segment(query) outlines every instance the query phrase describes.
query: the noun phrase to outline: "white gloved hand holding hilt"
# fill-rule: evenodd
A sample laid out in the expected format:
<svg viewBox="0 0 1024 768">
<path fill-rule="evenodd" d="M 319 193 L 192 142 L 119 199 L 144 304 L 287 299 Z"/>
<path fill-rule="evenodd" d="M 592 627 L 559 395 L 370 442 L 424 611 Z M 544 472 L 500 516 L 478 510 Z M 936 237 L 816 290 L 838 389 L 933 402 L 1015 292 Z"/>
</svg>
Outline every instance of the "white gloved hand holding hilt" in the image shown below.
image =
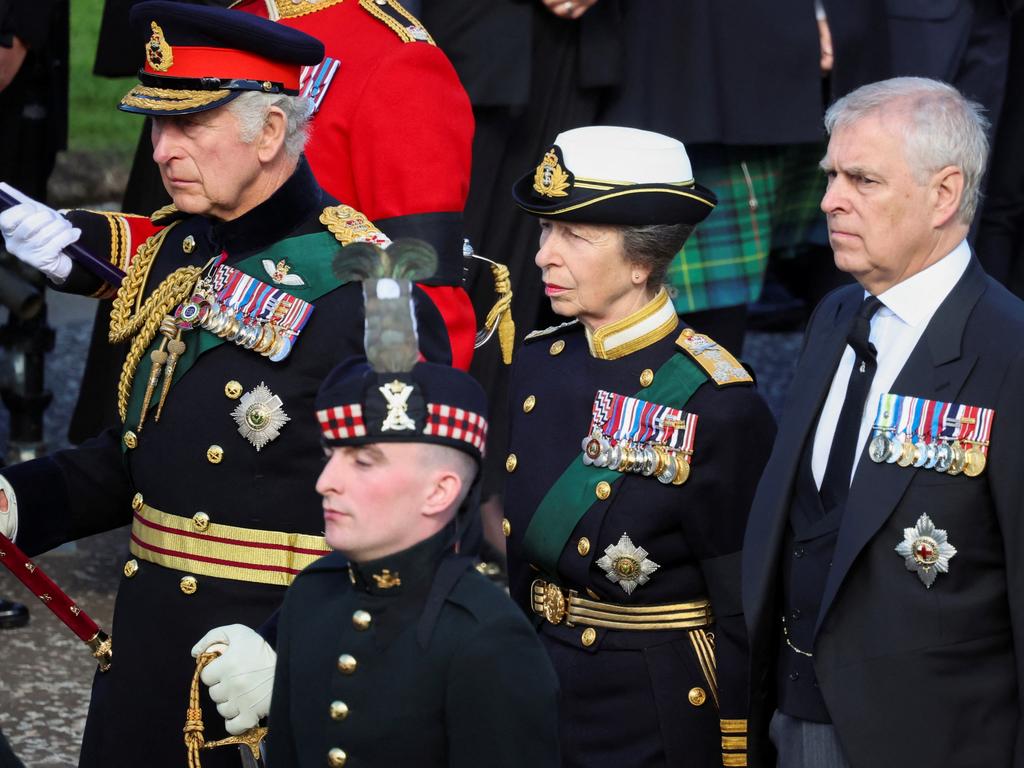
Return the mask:
<svg viewBox="0 0 1024 768">
<path fill-rule="evenodd" d="M 0 182 L 0 189 L 21 202 L 0 213 L 0 233 L 3 237 L 7 251 L 23 262 L 41 271 L 56 284 L 64 283 L 72 268 L 72 260 L 62 250 L 79 239 L 81 231 L 57 211 L 30 198 L 8 184 Z"/>
<path fill-rule="evenodd" d="M 192 649 L 192 657 L 198 657 L 201 653 L 218 651 L 222 654 L 203 669 L 200 680 L 209 687 L 209 696 L 217 705 L 217 711 L 225 720 L 228 734 L 238 735 L 258 724 L 260 719 L 269 714 L 277 654 L 266 641 L 254 630 L 239 623 L 216 628 L 207 633 Z"/>
</svg>

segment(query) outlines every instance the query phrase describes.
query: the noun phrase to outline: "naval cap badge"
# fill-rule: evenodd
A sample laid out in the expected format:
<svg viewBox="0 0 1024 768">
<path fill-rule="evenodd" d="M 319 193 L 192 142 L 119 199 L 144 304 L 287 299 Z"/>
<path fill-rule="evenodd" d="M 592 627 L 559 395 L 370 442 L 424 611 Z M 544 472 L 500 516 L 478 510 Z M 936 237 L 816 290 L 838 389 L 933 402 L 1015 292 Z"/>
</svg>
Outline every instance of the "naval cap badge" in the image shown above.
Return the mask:
<svg viewBox="0 0 1024 768">
<path fill-rule="evenodd" d="M 932 586 L 939 572 L 948 573 L 950 559 L 957 554 L 956 548 L 949 543 L 947 531 L 935 527 L 928 514 L 921 514 L 914 528 L 904 528 L 904 540 L 898 544 L 895 550 L 900 556 L 904 557 L 907 570 L 916 573 L 923 584 L 928 588 Z"/>
<path fill-rule="evenodd" d="M 238 404 L 231 414 L 237 424 L 239 433 L 259 451 L 267 444 L 278 437 L 282 426 L 291 419 L 283 410 L 283 402 L 262 382 L 256 387 L 242 396 Z"/>
<path fill-rule="evenodd" d="M 560 159 L 554 146 L 545 155 L 535 171 L 533 189 L 539 194 L 546 197 L 564 197 L 569 194 L 570 180 L 569 173 L 564 170 L 560 163 Z"/>
<path fill-rule="evenodd" d="M 617 584 L 629 595 L 636 587 L 647 583 L 652 575 L 660 566 L 648 557 L 648 552 L 641 547 L 636 547 L 624 531 L 617 544 L 609 545 L 605 550 L 605 554 L 597 561 L 597 565 L 604 571 L 608 579 Z"/>
</svg>

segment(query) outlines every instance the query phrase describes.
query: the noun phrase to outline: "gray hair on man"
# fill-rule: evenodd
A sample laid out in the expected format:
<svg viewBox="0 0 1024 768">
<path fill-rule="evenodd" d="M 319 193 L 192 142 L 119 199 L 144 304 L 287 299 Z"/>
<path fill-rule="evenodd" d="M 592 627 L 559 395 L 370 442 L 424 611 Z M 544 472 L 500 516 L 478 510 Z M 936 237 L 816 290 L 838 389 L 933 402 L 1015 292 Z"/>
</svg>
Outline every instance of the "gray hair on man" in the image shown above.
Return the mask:
<svg viewBox="0 0 1024 768">
<path fill-rule="evenodd" d="M 272 107 L 277 107 L 284 112 L 287 124 L 284 141 L 285 152 L 290 158 L 297 159 L 302 152 L 308 138 L 311 105 L 308 98 L 283 94 L 268 94 L 257 91 L 248 91 L 235 98 L 227 105 L 238 120 L 240 127 L 240 136 L 243 142 L 252 143 L 263 126 L 269 111 Z"/>
<path fill-rule="evenodd" d="M 902 118 L 905 157 L 918 183 L 924 184 L 930 175 L 947 166 L 959 167 L 964 179 L 964 187 L 957 218 L 961 224 L 970 225 L 978 206 L 981 195 L 980 185 L 985 169 L 989 147 L 987 132 L 989 125 L 980 105 L 967 99 L 955 88 L 943 82 L 920 77 L 899 77 L 865 85 L 836 101 L 826 112 L 824 121 L 826 130 L 830 135 L 838 128 L 846 127 L 863 118 L 890 111 Z"/>
</svg>

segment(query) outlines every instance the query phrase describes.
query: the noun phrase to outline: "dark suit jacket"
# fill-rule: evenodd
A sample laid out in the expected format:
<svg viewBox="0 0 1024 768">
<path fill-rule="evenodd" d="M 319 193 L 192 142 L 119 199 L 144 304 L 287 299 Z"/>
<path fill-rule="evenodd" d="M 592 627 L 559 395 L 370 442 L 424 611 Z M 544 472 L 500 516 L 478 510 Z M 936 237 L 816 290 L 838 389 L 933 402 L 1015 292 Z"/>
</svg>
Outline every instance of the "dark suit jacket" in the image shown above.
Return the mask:
<svg viewBox="0 0 1024 768">
<path fill-rule="evenodd" d="M 898 393 L 995 409 L 987 469 L 976 479 L 871 462 L 864 451 L 853 480 L 817 622 L 813 647 L 815 674 L 847 757 L 854 768 L 913 764 L 945 766 L 1024 766 L 1024 748 L 1019 741 L 1021 702 L 1019 665 L 1024 661 L 1024 579 L 1021 451 L 1024 444 L 1024 305 L 995 282 L 974 261 L 937 312 L 891 388 Z M 812 319 L 776 444 L 755 497 L 744 544 L 743 599 L 751 647 L 752 679 L 750 766 L 775 765 L 765 733 L 774 707 L 775 660 L 779 644 L 779 565 L 797 468 L 841 355 L 863 290 L 856 285 L 840 289 L 824 299 Z M 958 551 L 946 572 L 927 590 L 894 550 L 922 513 L 927 513 Z"/>
</svg>

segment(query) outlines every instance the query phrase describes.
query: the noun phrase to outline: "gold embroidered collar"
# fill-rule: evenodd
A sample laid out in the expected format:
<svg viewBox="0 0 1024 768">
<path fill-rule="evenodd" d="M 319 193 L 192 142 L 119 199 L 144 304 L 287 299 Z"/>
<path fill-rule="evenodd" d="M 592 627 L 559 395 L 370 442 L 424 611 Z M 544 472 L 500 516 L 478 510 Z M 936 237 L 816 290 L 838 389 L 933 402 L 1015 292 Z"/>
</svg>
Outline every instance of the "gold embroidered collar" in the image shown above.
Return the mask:
<svg viewBox="0 0 1024 768">
<path fill-rule="evenodd" d="M 620 320 L 603 326 L 593 333 L 588 330 L 586 334 L 590 352 L 594 358 L 612 360 L 620 358 L 651 345 L 662 339 L 674 331 L 679 322 L 674 307 L 663 287 L 654 299 L 639 310 Z"/>
</svg>

